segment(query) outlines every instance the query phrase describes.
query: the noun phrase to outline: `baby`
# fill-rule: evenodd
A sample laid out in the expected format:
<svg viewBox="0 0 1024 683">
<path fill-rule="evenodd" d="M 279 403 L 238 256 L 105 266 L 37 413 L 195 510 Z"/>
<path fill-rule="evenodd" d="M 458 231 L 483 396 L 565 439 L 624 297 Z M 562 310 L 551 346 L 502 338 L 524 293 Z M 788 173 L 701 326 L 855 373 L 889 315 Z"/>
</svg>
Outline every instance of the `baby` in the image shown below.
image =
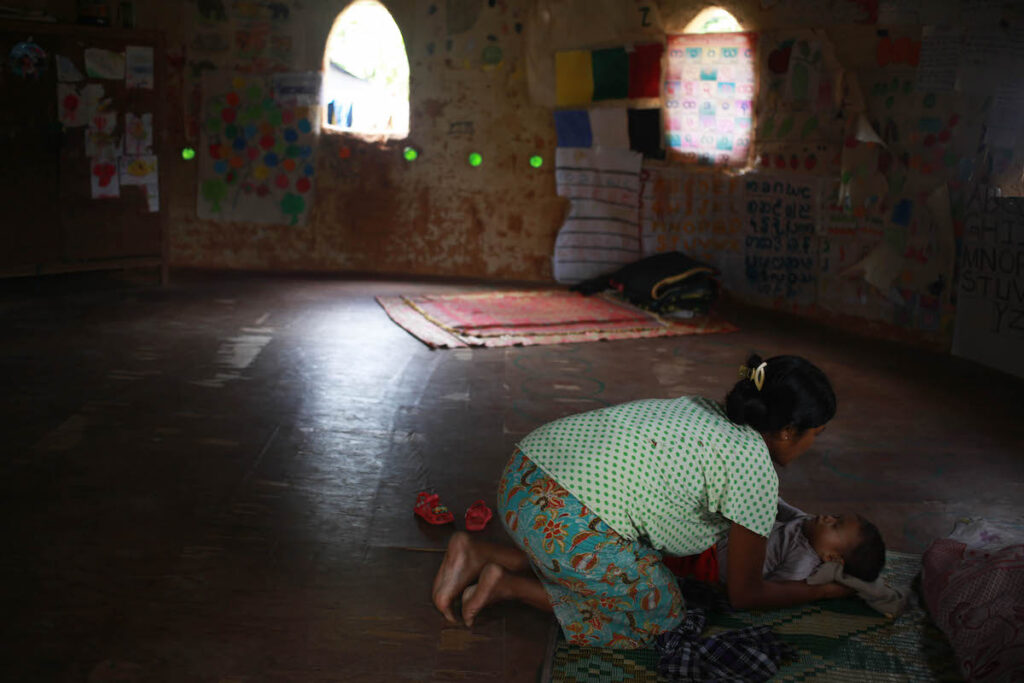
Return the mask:
<svg viewBox="0 0 1024 683">
<path fill-rule="evenodd" d="M 859 515 L 845 514 L 810 516 L 786 503 L 780 497 L 776 521 L 767 542 L 763 574 L 764 578 L 778 581 L 807 579 L 825 562 L 841 564 L 844 575 L 870 583 L 877 579 L 885 563 L 885 544 L 876 526 Z M 724 583 L 727 573 L 727 538 L 717 545 L 719 577 Z"/>
</svg>

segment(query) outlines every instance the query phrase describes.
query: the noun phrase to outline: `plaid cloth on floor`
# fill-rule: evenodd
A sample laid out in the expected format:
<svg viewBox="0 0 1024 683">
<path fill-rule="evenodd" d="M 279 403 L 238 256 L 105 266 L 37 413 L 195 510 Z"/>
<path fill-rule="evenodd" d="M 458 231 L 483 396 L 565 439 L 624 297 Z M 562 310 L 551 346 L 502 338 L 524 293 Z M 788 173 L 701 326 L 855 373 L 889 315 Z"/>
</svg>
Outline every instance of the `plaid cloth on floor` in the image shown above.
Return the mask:
<svg viewBox="0 0 1024 683">
<path fill-rule="evenodd" d="M 753 626 L 724 632 L 712 637 L 700 638 L 707 625 L 709 611 L 715 609 L 729 609 L 727 601 L 706 584 L 686 578 L 679 583 L 687 605 L 687 615 L 683 622 L 673 630 L 658 637 L 655 646 L 660 656 L 658 671 L 665 679 L 676 681 L 766 681 L 776 674 L 783 659 L 797 657 L 796 651 L 777 637 L 768 626 Z"/>
</svg>

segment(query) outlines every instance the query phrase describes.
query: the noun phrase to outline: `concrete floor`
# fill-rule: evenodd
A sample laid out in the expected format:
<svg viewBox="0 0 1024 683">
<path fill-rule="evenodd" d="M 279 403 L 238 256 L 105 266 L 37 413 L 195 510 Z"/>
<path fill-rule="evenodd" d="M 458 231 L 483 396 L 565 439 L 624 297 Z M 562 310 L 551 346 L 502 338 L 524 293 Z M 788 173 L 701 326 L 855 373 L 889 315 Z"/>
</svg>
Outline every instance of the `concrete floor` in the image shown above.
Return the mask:
<svg viewBox="0 0 1024 683">
<path fill-rule="evenodd" d="M 472 631 L 447 626 L 430 604 L 429 587 L 451 529 L 425 526 L 410 511 L 417 491 L 434 489 L 458 515 L 476 498 L 493 499 L 498 475 L 516 439 L 553 417 L 632 399 L 696 393 L 722 398 L 747 352 L 804 354 L 829 373 L 837 389 L 840 411 L 813 451 L 782 473 L 782 495 L 809 512 L 853 507 L 878 523 L 891 549 L 918 553 L 965 514 L 1021 521 L 1024 510 L 1024 383 L 950 356 L 852 337 L 765 312 L 730 310 L 742 331 L 733 334 L 521 348 L 432 351 L 387 319 L 374 295 L 453 290 L 454 284 L 179 273 L 169 288 L 129 287 L 94 289 L 71 282 L 0 290 L 3 457 L 0 461 L 0 497 L 7 549 L 0 557 L 2 611 L 0 681 L 534 681 L 543 658 L 550 618 L 513 603 L 490 608 Z M 499 522 L 481 535 L 503 539 Z"/>
</svg>

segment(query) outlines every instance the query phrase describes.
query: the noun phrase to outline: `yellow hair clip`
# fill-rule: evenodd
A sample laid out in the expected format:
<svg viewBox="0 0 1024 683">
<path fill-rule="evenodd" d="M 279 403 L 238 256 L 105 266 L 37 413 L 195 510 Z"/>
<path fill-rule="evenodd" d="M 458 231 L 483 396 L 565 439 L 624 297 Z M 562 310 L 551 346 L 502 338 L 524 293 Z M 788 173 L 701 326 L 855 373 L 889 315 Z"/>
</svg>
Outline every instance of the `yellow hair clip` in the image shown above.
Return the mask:
<svg viewBox="0 0 1024 683">
<path fill-rule="evenodd" d="M 761 391 L 763 387 L 765 379 L 765 371 L 767 362 L 763 362 L 756 368 L 752 369 L 745 365 L 741 365 L 739 369 L 739 375 L 741 379 L 749 379 L 753 381 L 755 386 L 758 391 Z"/>
</svg>

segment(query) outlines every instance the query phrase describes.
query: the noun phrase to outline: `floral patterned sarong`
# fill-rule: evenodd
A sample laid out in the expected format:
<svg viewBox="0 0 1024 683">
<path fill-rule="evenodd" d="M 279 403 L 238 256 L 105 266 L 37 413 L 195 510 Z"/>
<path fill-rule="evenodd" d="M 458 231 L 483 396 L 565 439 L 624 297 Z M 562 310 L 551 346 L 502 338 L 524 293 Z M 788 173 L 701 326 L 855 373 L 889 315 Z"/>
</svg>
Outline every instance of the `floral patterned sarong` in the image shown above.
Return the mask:
<svg viewBox="0 0 1024 683">
<path fill-rule="evenodd" d="M 568 641 L 578 645 L 631 649 L 649 646 L 658 635 L 672 629 L 681 622 L 686 610 L 673 573 L 662 563 L 660 553 L 639 541 L 624 539 L 517 449 L 503 472 L 498 491 L 498 509 L 506 530 L 530 558 L 532 566 L 548 593 L 556 616 Z"/>
</svg>

